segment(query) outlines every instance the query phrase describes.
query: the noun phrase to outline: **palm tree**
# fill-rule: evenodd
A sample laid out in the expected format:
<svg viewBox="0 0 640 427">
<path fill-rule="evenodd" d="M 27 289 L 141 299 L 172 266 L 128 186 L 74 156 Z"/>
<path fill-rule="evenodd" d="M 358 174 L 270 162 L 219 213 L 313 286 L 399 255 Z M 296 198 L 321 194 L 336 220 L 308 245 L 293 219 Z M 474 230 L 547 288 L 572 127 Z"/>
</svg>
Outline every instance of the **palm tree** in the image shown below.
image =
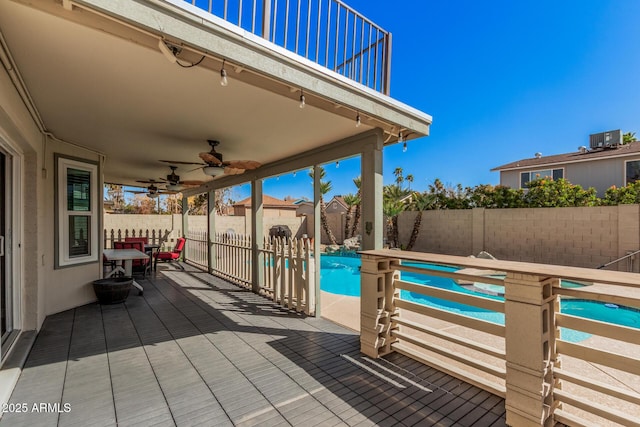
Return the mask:
<svg viewBox="0 0 640 427">
<path fill-rule="evenodd" d="M 401 184 L 403 183 L 404 179 L 403 175 L 403 171 L 402 167 L 396 167 L 393 172 L 395 177 L 396 177 L 396 184 L 400 185 Z"/>
<path fill-rule="evenodd" d="M 436 197 L 432 194 L 413 192 L 412 199 L 410 207 L 412 211 L 413 210 L 417 211 L 417 214 L 415 218 L 413 227 L 409 242 L 406 249 L 411 251 L 414 246 L 420 231 L 422 219 L 422 212 L 433 205 Z"/>
<path fill-rule="evenodd" d="M 411 190 L 411 185 L 414 181 L 414 177 L 413 174 L 408 174 L 405 178 L 404 180 L 408 183 L 408 189 Z"/>
<path fill-rule="evenodd" d="M 318 167 L 319 172 L 320 184 L 320 215 L 321 225 L 327 236 L 332 246 L 333 245 L 337 245 L 336 239 L 333 233 L 328 224 L 326 213 L 326 206 L 324 200 L 324 195 L 331 191 L 332 187 L 331 182 L 322 180 L 326 174 L 324 167 Z M 313 179 L 314 177 L 314 169 L 310 169 L 309 176 Z"/>
<path fill-rule="evenodd" d="M 357 193 L 356 194 L 357 200 L 354 213 L 352 226 L 351 227 L 351 231 L 350 235 L 355 236 L 359 225 L 361 214 L 361 184 L 362 182 L 361 177 L 353 178 L 353 182 L 357 189 Z"/>
<path fill-rule="evenodd" d="M 383 213 L 387 222 L 387 237 L 389 244 L 393 247 L 399 247 L 399 241 L 398 218 L 399 214 L 405 210 L 407 205 L 405 199 L 409 192 L 397 184 L 384 186 L 383 193 Z"/>
<path fill-rule="evenodd" d="M 637 140 L 637 138 L 635 136 L 635 132 L 627 132 L 623 134 L 623 144 L 627 144 L 632 142 L 636 142 Z"/>
<path fill-rule="evenodd" d="M 345 219 L 344 230 L 344 238 L 346 239 L 350 237 L 349 232 L 350 228 L 349 226 L 351 219 L 351 214 L 354 207 L 358 205 L 359 201 L 359 197 L 352 194 L 348 194 L 343 197 L 344 202 L 347 206 L 347 210 Z"/>
</svg>

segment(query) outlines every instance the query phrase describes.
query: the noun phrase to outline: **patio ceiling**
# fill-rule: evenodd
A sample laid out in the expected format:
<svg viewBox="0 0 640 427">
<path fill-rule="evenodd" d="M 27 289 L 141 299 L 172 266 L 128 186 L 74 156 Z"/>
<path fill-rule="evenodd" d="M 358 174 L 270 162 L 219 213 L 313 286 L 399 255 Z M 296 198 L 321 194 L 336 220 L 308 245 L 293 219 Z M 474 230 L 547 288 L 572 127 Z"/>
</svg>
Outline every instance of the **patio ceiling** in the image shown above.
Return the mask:
<svg viewBox="0 0 640 427">
<path fill-rule="evenodd" d="M 378 127 L 395 130 L 393 123 L 365 118 L 361 127 L 355 127 L 355 112 L 329 100 L 307 95 L 307 108 L 299 109 L 299 89 L 238 64 L 226 63 L 230 83 L 226 88 L 219 84 L 220 57 L 208 56 L 197 66 L 185 68 L 169 62 L 158 49 L 158 36 L 134 25 L 126 25 L 84 9 L 67 10 L 57 2 L 46 0 L 36 4 L 37 8 L 13 1 L 0 2 L 0 30 L 21 76 L 46 129 L 57 138 L 100 152 L 106 156 L 104 175 L 106 182 L 134 185 L 137 180 L 159 179 L 171 172 L 161 159 L 189 162 L 199 162 L 198 153 L 209 149 L 206 139 L 216 139 L 222 142 L 218 149 L 226 160 L 254 160 L 266 164 Z M 196 166 L 181 166 L 177 172 L 184 179 L 211 180 L 199 170 L 190 171 Z M 202 56 L 185 48 L 181 56 L 184 63 L 197 62 Z"/>
</svg>

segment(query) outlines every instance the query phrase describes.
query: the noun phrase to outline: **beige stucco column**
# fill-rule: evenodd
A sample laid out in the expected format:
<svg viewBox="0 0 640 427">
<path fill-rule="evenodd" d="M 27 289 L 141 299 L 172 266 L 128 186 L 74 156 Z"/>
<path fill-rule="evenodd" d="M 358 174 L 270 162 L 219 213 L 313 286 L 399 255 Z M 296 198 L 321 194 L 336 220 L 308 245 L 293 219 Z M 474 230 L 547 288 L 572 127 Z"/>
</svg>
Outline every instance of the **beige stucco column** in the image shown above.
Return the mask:
<svg viewBox="0 0 640 427">
<path fill-rule="evenodd" d="M 216 258 L 215 247 L 214 243 L 216 234 L 215 223 L 215 190 L 209 190 L 207 193 L 208 198 L 207 221 L 208 250 L 208 255 L 207 260 L 209 273 L 211 273 L 216 266 Z"/>
<path fill-rule="evenodd" d="M 556 361 L 555 345 L 556 331 L 554 324 L 554 314 L 558 298 L 553 293 L 552 288 L 559 285 L 559 279 L 554 279 L 531 275 L 515 273 L 508 273 L 505 279 L 505 298 L 506 362 L 506 420 L 508 425 L 521 427 L 534 426 L 550 426 L 555 424 L 552 417 L 554 380 L 553 375 L 554 365 Z"/>
<path fill-rule="evenodd" d="M 262 284 L 264 283 L 264 275 L 260 250 L 264 247 L 263 225 L 263 180 L 259 179 L 254 179 L 251 183 L 251 231 L 252 253 L 252 291 L 258 293 Z"/>
<path fill-rule="evenodd" d="M 315 266 L 314 272 L 315 298 L 315 316 L 320 318 L 321 314 L 320 274 L 320 258 L 321 228 L 320 217 L 321 219 L 320 208 L 320 200 L 321 196 L 320 187 L 320 172 L 318 164 L 313 166 L 313 175 L 314 179 L 313 183 L 314 193 L 314 205 L 313 244 L 313 250 Z"/>
<path fill-rule="evenodd" d="M 382 163 L 382 157 L 383 141 L 381 132 L 377 132 L 369 136 L 369 140 L 364 147 L 361 158 L 361 194 L 362 218 L 361 222 L 362 226 L 362 250 L 369 250 L 382 249 L 384 232 L 383 221 L 383 209 L 382 192 L 383 186 Z"/>
</svg>

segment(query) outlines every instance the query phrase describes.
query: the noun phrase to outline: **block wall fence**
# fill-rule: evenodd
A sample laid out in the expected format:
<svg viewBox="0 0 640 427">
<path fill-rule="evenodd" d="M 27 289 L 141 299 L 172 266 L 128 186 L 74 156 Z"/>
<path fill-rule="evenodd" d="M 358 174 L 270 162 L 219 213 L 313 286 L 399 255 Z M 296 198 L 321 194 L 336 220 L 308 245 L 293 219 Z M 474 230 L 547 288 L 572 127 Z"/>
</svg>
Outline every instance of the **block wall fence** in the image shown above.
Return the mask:
<svg viewBox="0 0 640 427">
<path fill-rule="evenodd" d="M 499 209 L 441 210 L 423 212 L 421 231 L 414 247 L 414 251 L 464 256 L 475 255 L 484 250 L 501 260 L 508 260 L 594 268 L 640 249 L 640 205 L 621 205 L 606 207 Z M 404 246 L 409 240 L 417 212 L 403 212 L 399 219 L 400 241 Z M 626 271 L 630 270 L 627 261 L 623 261 L 607 269 Z M 635 256 L 632 271 L 640 272 L 640 257 Z"/>
<path fill-rule="evenodd" d="M 413 251 L 463 256 L 476 255 L 481 251 L 485 251 L 502 260 L 520 261 L 594 268 L 640 249 L 640 204 L 602 207 L 494 209 L 444 210 L 423 211 L 421 230 Z M 103 216 L 105 230 L 146 229 L 173 230 L 171 241 L 181 234 L 181 215 L 122 215 L 108 214 Z M 293 218 L 264 218 L 264 231 L 267 236 L 269 228 L 275 225 L 288 225 L 295 237 L 302 237 L 303 233 L 313 238 L 313 216 Z M 216 216 L 216 232 L 233 231 L 238 234 L 250 234 L 250 218 L 239 216 Z M 404 245 L 408 243 L 417 212 L 403 212 L 399 218 L 400 243 Z M 329 224 L 339 243 L 343 241 L 344 215 L 327 214 Z M 189 216 L 190 229 L 206 229 L 206 216 Z M 607 269 L 629 271 L 629 264 L 624 261 Z M 640 273 L 640 257 L 636 256 L 633 260 L 632 270 Z M 322 243 L 328 243 L 323 231 Z"/>
</svg>

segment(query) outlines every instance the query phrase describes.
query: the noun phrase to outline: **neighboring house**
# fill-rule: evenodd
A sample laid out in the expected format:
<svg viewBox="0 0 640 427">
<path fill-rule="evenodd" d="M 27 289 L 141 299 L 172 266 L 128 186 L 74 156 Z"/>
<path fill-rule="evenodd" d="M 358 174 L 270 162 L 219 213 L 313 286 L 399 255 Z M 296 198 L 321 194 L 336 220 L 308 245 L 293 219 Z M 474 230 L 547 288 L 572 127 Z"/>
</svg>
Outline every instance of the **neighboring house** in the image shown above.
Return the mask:
<svg viewBox="0 0 640 427">
<path fill-rule="evenodd" d="M 267 195 L 263 195 L 263 217 L 280 217 L 295 218 L 296 214 L 297 206 L 290 201 L 281 200 Z M 233 211 L 235 216 L 251 216 L 251 196 L 238 202 L 233 205 Z"/>
<path fill-rule="evenodd" d="M 370 223 L 372 232 L 363 236 L 363 249 L 382 247 L 382 147 L 402 141 L 402 134 L 412 139 L 428 135 L 432 117 L 390 97 L 391 34 L 349 7 L 349 20 L 338 25 L 305 27 L 305 22 L 326 22 L 326 16 L 299 13 L 306 0 L 281 1 L 277 13 L 269 8 L 236 7 L 232 14 L 218 2 L 167 0 L 139 1 L 81 0 L 4 0 L 0 2 L 0 226 L 0 365 L 14 367 L 0 372 L 0 405 L 9 397 L 21 367 L 6 360 L 21 361 L 35 335 L 47 316 L 96 301 L 91 283 L 103 275 L 104 182 L 133 186 L 148 184 L 151 195 L 169 183 L 188 196 L 204 193 L 214 199 L 216 190 L 249 183 L 255 200 L 263 194 L 263 182 L 271 177 L 313 167 L 351 156 L 360 156 L 363 187 L 363 223 Z M 261 240 L 263 211 L 270 212 L 268 197 L 265 210 L 254 205 L 247 229 L 253 230 L 252 241 Z M 221 141 L 212 157 L 225 162 L 210 161 L 205 168 L 199 153 L 211 150 L 208 139 Z M 328 0 L 337 17 L 348 15 L 342 1 Z M 279 205 L 277 210 L 295 216 L 295 205 L 290 208 Z M 183 198 L 183 222 L 188 225 L 188 208 Z M 256 266 L 259 259 L 257 245 L 252 249 Z M 168 178 L 175 169 L 179 179 L 174 183 Z M 370 38 L 363 44 L 362 31 Z"/>
<path fill-rule="evenodd" d="M 348 207 L 341 195 L 335 195 L 330 201 L 326 203 L 326 213 L 345 213 L 348 211 Z"/>
<path fill-rule="evenodd" d="M 297 207 L 296 212 L 296 216 L 313 216 L 314 214 L 314 203 L 310 201 L 300 199 L 302 200 L 298 200 L 293 204 Z"/>
<path fill-rule="evenodd" d="M 563 178 L 586 189 L 592 187 L 596 189 L 599 196 L 603 196 L 606 190 L 614 185 L 620 187 L 640 179 L 640 142 L 634 142 L 625 145 L 613 144 L 604 148 L 593 146 L 589 149 L 582 147 L 576 152 L 547 156 L 543 156 L 537 153 L 535 157 L 520 160 L 496 167 L 490 171 L 500 171 L 500 185 L 516 188 L 525 188 L 528 182 L 537 178 L 549 177 L 555 179 Z"/>
</svg>

